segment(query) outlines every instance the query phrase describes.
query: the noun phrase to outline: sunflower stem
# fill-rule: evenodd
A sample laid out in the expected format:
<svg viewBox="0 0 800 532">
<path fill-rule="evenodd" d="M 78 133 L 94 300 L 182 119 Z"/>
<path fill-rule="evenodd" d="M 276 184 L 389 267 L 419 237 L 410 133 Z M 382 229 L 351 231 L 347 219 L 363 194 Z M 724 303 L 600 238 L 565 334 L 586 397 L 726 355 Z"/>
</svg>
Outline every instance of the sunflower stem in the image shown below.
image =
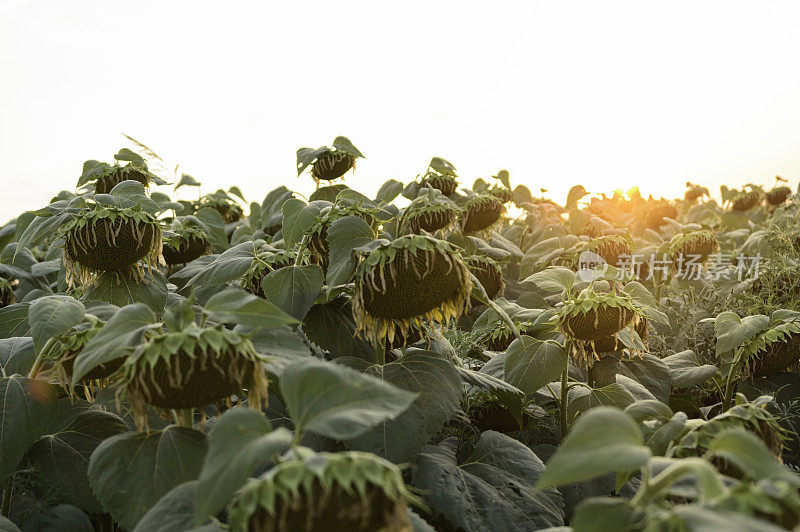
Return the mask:
<svg viewBox="0 0 800 532">
<path fill-rule="evenodd" d="M 51 337 L 47 342 L 42 349 L 36 359 L 33 366 L 30 371 L 27 378 L 31 379 L 35 379 L 45 362 L 47 355 L 52 351 L 53 347 L 57 341 L 55 337 Z"/>
<path fill-rule="evenodd" d="M 385 365 L 386 361 L 386 354 L 389 350 L 389 342 L 388 338 L 384 338 L 384 345 L 381 349 L 376 349 L 376 364 L 381 366 Z"/>
<path fill-rule="evenodd" d="M 0 508 L 0 514 L 4 517 L 9 517 L 10 510 L 10 506 L 13 486 L 11 477 L 10 476 L 2 483 L 3 496 L 2 501 L 2 505 Z"/>
<path fill-rule="evenodd" d="M 569 356 L 567 355 L 565 359 L 561 382 L 561 389 L 559 407 L 560 417 L 561 437 L 563 441 L 567 434 L 569 429 L 567 419 L 568 393 L 569 389 L 568 382 Z M 566 346 L 568 350 L 571 347 L 569 342 L 567 342 Z"/>
<path fill-rule="evenodd" d="M 731 406 L 734 384 L 734 376 L 738 368 L 738 350 L 737 350 L 734 357 L 729 373 L 726 380 L 725 392 L 722 407 L 723 412 L 727 411 Z"/>
<path fill-rule="evenodd" d="M 181 426 L 189 428 L 193 428 L 193 408 L 181 409 L 180 412 Z"/>
<path fill-rule="evenodd" d="M 517 340 L 522 338 L 520 332 L 512 320 L 505 311 L 490 298 L 478 279 L 471 272 L 470 276 L 473 283 L 473 287 L 478 289 L 485 303 L 492 308 L 509 327 Z"/>
</svg>

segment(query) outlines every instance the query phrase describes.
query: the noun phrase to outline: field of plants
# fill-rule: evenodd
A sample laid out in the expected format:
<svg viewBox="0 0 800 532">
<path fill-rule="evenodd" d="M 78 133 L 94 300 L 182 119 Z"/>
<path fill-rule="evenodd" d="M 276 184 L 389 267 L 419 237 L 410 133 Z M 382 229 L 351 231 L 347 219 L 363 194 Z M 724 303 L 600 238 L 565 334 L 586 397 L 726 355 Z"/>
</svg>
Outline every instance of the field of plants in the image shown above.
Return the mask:
<svg viewBox="0 0 800 532">
<path fill-rule="evenodd" d="M 61 191 L 42 209 L 22 213 L 0 229 L 0 531 L 419 531 L 788 531 L 800 527 L 800 376 L 800 201 L 780 177 L 769 190 L 753 185 L 721 189 L 721 204 L 702 186 L 689 183 L 683 199 L 644 198 L 636 189 L 607 196 L 578 184 L 562 206 L 500 172 L 494 177 L 462 179 L 452 163 L 435 156 L 414 179 L 386 181 L 372 198 L 345 185 L 362 153 L 344 136 L 326 147 L 297 150 L 297 178 L 316 181 L 317 189 L 307 198 L 282 186 L 249 203 L 237 187 L 206 194 L 191 175 L 167 175 L 158 156 L 142 144 L 120 150 L 112 162 L 86 161 L 74 191 Z"/>
</svg>

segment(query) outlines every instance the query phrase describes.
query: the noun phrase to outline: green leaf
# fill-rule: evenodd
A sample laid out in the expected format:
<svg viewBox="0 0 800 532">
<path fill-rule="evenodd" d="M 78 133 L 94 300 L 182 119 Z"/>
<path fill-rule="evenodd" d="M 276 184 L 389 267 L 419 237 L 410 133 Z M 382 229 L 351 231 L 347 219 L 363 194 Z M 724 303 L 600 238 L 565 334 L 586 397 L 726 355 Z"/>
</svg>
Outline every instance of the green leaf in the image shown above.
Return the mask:
<svg viewBox="0 0 800 532">
<path fill-rule="evenodd" d="M 443 175 L 456 176 L 456 168 L 448 161 L 442 158 L 438 157 L 433 157 L 429 163 L 429 167 L 436 172 Z"/>
<path fill-rule="evenodd" d="M 460 367 L 454 367 L 464 382 L 483 389 L 490 392 L 495 395 L 503 397 L 506 396 L 522 396 L 526 395 L 523 391 L 503 380 L 488 374 Z"/>
<path fill-rule="evenodd" d="M 34 247 L 45 239 L 51 237 L 57 229 L 72 219 L 70 213 L 61 213 L 57 215 L 44 217 L 38 216 L 33 219 L 20 236 L 18 241 L 17 250 Z"/>
<path fill-rule="evenodd" d="M 544 464 L 527 446 L 505 435 L 492 430 L 482 434 L 472 454 L 462 464 L 457 464 L 455 437 L 438 444 L 426 446 L 417 458 L 413 473 L 413 485 L 424 492 L 424 502 L 432 509 L 434 516 L 449 523 L 448 529 L 476 531 L 515 531 L 526 532 L 564 524 L 564 507 L 561 495 L 553 488 L 536 491 L 534 487 L 546 473 Z"/>
<path fill-rule="evenodd" d="M 30 303 L 17 303 L 1 308 L 0 309 L 0 338 L 5 338 L 25 336 L 30 336 L 30 328 L 28 322 L 28 312 Z"/>
<path fill-rule="evenodd" d="M 204 518 L 215 514 L 226 505 L 233 495 L 258 468 L 272 462 L 292 444 L 292 434 L 283 427 L 273 431 L 268 420 L 261 413 L 241 407 L 227 411 L 219 418 L 209 436 L 209 449 L 201 471 L 197 488 L 197 518 Z"/>
<path fill-rule="evenodd" d="M 379 204 L 388 204 L 398 197 L 403 190 L 404 186 L 402 182 L 393 179 L 389 179 L 381 186 L 376 195 L 375 202 Z"/>
<path fill-rule="evenodd" d="M 139 302 L 122 308 L 109 320 L 76 357 L 73 372 L 73 382 L 79 382 L 91 370 L 99 365 L 122 357 L 128 354 L 140 343 L 145 331 L 156 321 L 156 316 L 150 308 Z"/>
<path fill-rule="evenodd" d="M 576 208 L 579 200 L 588 194 L 588 193 L 582 185 L 576 185 L 569 190 L 565 207 L 567 211 L 568 210 Z"/>
<path fill-rule="evenodd" d="M 25 530 L 30 530 L 54 532 L 94 532 L 94 528 L 91 521 L 87 515 L 77 507 L 67 504 L 59 504 L 55 506 L 37 508 L 36 514 L 27 522 Z"/>
<path fill-rule="evenodd" d="M 225 229 L 225 223 L 220 213 L 215 209 L 211 207 L 203 207 L 196 212 L 194 216 L 203 222 L 211 240 L 214 253 L 221 253 L 229 248 L 228 238 Z"/>
<path fill-rule="evenodd" d="M 686 350 L 663 358 L 662 360 L 667 366 L 669 370 L 673 388 L 678 389 L 682 389 L 700 385 L 715 376 L 717 372 L 717 368 L 712 365 L 700 365 L 694 352 L 690 350 Z"/>
<path fill-rule="evenodd" d="M 280 379 L 280 389 L 297 430 L 301 432 L 309 430 L 327 437 L 344 440 L 356 437 L 385 420 L 395 418 L 407 409 L 418 396 L 371 376 L 331 363 L 326 363 L 316 360 L 309 360 L 294 364 L 286 369 Z"/>
<path fill-rule="evenodd" d="M 299 323 L 296 319 L 286 313 L 277 306 L 269 301 L 249 293 L 239 288 L 230 288 L 211 297 L 206 303 L 204 310 L 215 319 L 221 322 L 235 323 L 247 327 L 277 327 L 285 325 L 294 325 Z"/>
<path fill-rule="evenodd" d="M 761 480 L 771 476 L 792 475 L 778 460 L 761 440 L 753 434 L 741 428 L 730 428 L 720 433 L 712 440 L 707 453 L 710 456 L 716 456 L 724 458 L 732 462 L 742 470 L 749 477 L 754 480 Z"/>
<path fill-rule="evenodd" d="M 546 269 L 531 275 L 521 282 L 525 285 L 532 284 L 543 290 L 550 292 L 555 292 L 570 291 L 575 283 L 577 278 L 577 274 L 571 270 L 561 267 L 555 267 Z"/>
<path fill-rule="evenodd" d="M 247 332 L 256 350 L 266 361 L 265 366 L 268 372 L 279 377 L 288 366 L 311 355 L 311 350 L 296 331 L 287 326 L 263 328 Z"/>
<path fill-rule="evenodd" d="M 197 186 L 198 188 L 202 184 L 190 175 L 186 174 L 182 174 L 181 178 L 175 186 L 174 191 L 183 186 Z"/>
<path fill-rule="evenodd" d="M 327 232 L 327 239 L 330 245 L 329 264 L 326 276 L 328 286 L 336 286 L 348 283 L 356 267 L 356 260 L 354 249 L 372 242 L 375 236 L 371 226 L 358 216 L 346 216 L 332 222 Z"/>
<path fill-rule="evenodd" d="M 246 273 L 253 263 L 257 246 L 255 242 L 243 242 L 228 249 L 204 266 L 185 284 L 185 288 L 195 285 L 202 286 L 210 286 L 221 285 L 239 279 Z M 209 260 L 202 256 L 201 259 Z"/>
<path fill-rule="evenodd" d="M 716 351 L 717 355 L 721 355 L 741 346 L 769 327 L 771 319 L 763 315 L 748 316 L 741 320 L 734 312 L 726 311 L 717 316 L 715 322 L 715 327 L 717 339 Z"/>
<path fill-rule="evenodd" d="M 36 353 L 34 349 L 33 339 L 29 337 L 13 337 L 11 338 L 0 339 L 0 369 L 2 369 L 0 376 L 8 376 L 16 374 L 27 375 L 30 370 L 33 366 L 36 358 Z"/>
<path fill-rule="evenodd" d="M 712 509 L 696 504 L 677 505 L 672 512 L 677 519 L 671 520 L 668 526 L 681 526 L 681 530 L 689 530 L 693 532 L 717 532 L 722 531 L 755 532 L 779 532 L 785 529 L 766 521 L 747 516 L 739 512 L 730 512 Z"/>
<path fill-rule="evenodd" d="M 196 507 L 196 496 L 198 481 L 192 480 L 179 485 L 173 488 L 165 495 L 141 518 L 133 532 L 182 532 L 186 531 L 195 532 L 222 532 L 224 529 L 210 519 L 206 519 L 197 526 L 195 521 Z"/>
<path fill-rule="evenodd" d="M 638 398 L 628 389 L 629 388 L 618 382 L 599 388 L 590 389 L 584 386 L 577 386 L 571 389 L 569 396 L 568 413 L 569 419 L 573 419 L 578 415 L 600 406 L 612 406 L 622 409 L 635 402 Z M 647 399 L 653 399 L 650 395 Z M 617 376 L 618 379 L 623 376 Z"/>
<path fill-rule="evenodd" d="M 145 279 L 141 282 L 122 274 L 116 275 L 112 272 L 105 272 L 100 275 L 96 284 L 90 287 L 81 299 L 86 302 L 99 301 L 108 302 L 120 307 L 135 303 L 142 303 L 146 305 L 159 315 L 163 313 L 166 305 L 168 292 L 166 279 L 160 271 L 154 269 L 145 274 Z"/>
<path fill-rule="evenodd" d="M 92 490 L 104 508 L 122 527 L 131 530 L 148 510 L 164 495 L 178 485 L 197 478 L 207 450 L 206 436 L 198 431 L 184 427 L 170 426 L 165 429 L 144 434 L 129 432 L 108 438 L 96 448 L 91 457 L 88 472 Z"/>
<path fill-rule="evenodd" d="M 20 532 L 20 530 L 14 523 L 4 516 L 0 515 L 0 532 Z"/>
<path fill-rule="evenodd" d="M 266 298 L 274 302 L 281 309 L 299 320 L 304 319 L 306 315 L 320 294 L 324 283 L 324 275 L 320 266 L 314 265 L 296 266 L 292 265 L 284 267 L 269 273 L 262 279 L 262 289 Z"/>
<path fill-rule="evenodd" d="M 364 158 L 363 154 L 357 149 L 347 137 L 341 136 L 337 136 L 332 143 L 332 147 L 336 148 L 336 150 L 352 155 L 358 158 Z"/>
<path fill-rule="evenodd" d="M 48 486 L 48 495 L 59 501 L 73 505 L 89 513 L 102 513 L 102 508 L 91 492 L 87 472 L 90 456 L 97 446 L 105 439 L 129 430 L 124 421 L 116 415 L 98 410 L 87 410 L 80 413 L 63 429 L 43 437 L 34 443 L 25 457 L 26 462 L 37 471 L 39 480 Z"/>
<path fill-rule="evenodd" d="M 613 472 L 624 473 L 635 471 L 646 463 L 651 455 L 650 449 L 643 444 L 642 434 L 634 421 L 620 410 L 610 407 L 597 407 L 583 414 L 574 425 L 556 452 L 547 463 L 547 470 L 536 487 L 541 488 L 562 485 L 590 479 Z"/>
<path fill-rule="evenodd" d="M 51 295 L 34 300 L 29 307 L 28 318 L 36 351 L 38 354 L 48 339 L 62 334 L 83 320 L 85 312 L 84 304 L 72 297 L 65 295 Z"/>
<path fill-rule="evenodd" d="M 304 319 L 303 331 L 312 342 L 321 348 L 329 351 L 332 358 L 347 356 L 354 356 L 372 361 L 375 353 L 371 344 L 360 336 L 355 336 L 355 324 L 349 299 L 339 298 L 324 304 L 314 305 Z"/>
<path fill-rule="evenodd" d="M 611 530 L 622 531 L 633 530 L 642 517 L 625 499 L 606 497 L 593 497 L 585 500 L 577 507 L 573 521 L 573 529 L 583 532 L 606 532 Z"/>
<path fill-rule="evenodd" d="M 417 398 L 407 410 L 394 419 L 384 421 L 360 436 L 348 442 L 350 448 L 375 453 L 395 463 L 404 463 L 412 460 L 419 452 L 441 429 L 459 407 L 461 395 L 461 380 L 451 362 L 434 352 L 421 350 L 405 354 L 400 360 L 382 366 L 374 365 L 368 368 L 366 372 L 401 389 L 417 394 Z"/>
<path fill-rule="evenodd" d="M 504 370 L 505 378 L 507 382 L 528 394 L 533 394 L 548 383 L 557 379 L 564 370 L 567 354 L 562 346 L 552 341 L 542 341 L 524 335 L 522 338 L 514 340 L 506 351 L 507 355 L 505 359 Z"/>
<path fill-rule="evenodd" d="M 298 176 L 322 154 L 331 150 L 327 147 L 323 147 L 316 149 L 305 147 L 297 150 L 296 154 L 297 156 L 297 174 Z"/>
<path fill-rule="evenodd" d="M 134 165 L 139 166 L 144 166 L 145 162 L 143 158 L 138 154 L 127 148 L 122 148 L 118 153 L 114 155 L 114 159 L 118 161 L 126 161 L 134 163 Z"/>
<path fill-rule="evenodd" d="M 0 481 L 6 479 L 15 469 L 28 448 L 46 431 L 57 410 L 57 391 L 55 387 L 44 382 L 31 380 L 18 375 L 0 379 Z"/>
<path fill-rule="evenodd" d="M 283 219 L 282 232 L 286 248 L 289 249 L 297 243 L 313 224 L 315 220 L 321 213 L 324 208 L 332 204 L 326 201 L 313 201 L 307 204 L 301 200 L 294 198 L 290 198 L 282 205 Z"/>
</svg>

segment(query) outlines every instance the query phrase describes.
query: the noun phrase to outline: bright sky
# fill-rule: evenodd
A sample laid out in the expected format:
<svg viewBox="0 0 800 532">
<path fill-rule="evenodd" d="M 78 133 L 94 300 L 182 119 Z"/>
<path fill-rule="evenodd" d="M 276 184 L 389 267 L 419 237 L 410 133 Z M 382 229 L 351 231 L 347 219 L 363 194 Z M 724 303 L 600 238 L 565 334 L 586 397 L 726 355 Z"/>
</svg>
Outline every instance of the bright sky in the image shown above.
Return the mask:
<svg viewBox="0 0 800 532">
<path fill-rule="evenodd" d="M 216 1 L 0 0 L 0 221 L 43 205 L 62 188 L 73 189 L 85 159 L 111 160 L 116 150 L 130 146 L 120 133 L 128 133 L 203 182 L 205 192 L 236 184 L 254 201 L 281 183 L 307 194 L 314 189 L 309 177 L 295 178 L 295 149 L 329 144 L 337 134 L 347 135 L 366 156 L 346 183 L 370 195 L 389 177 L 409 182 L 436 154 L 453 162 L 466 184 L 507 167 L 513 183 L 547 189 L 560 202 L 574 183 L 598 193 L 638 185 L 645 194 L 681 196 L 687 178 L 717 191 L 721 183 L 736 186 L 752 181 L 772 185 L 775 173 L 789 178 L 794 189 L 800 176 L 800 73 L 798 66 L 800 3 L 792 1 L 521 2 L 310 2 Z"/>
</svg>

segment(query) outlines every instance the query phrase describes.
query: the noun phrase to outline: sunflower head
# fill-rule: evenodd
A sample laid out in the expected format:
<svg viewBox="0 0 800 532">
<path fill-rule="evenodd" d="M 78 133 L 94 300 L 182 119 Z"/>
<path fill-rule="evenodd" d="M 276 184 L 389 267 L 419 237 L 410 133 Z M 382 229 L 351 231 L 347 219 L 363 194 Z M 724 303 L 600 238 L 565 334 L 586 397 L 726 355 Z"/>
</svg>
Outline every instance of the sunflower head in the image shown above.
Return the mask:
<svg viewBox="0 0 800 532">
<path fill-rule="evenodd" d="M 766 195 L 767 202 L 772 206 L 776 206 L 784 203 L 791 194 L 791 188 L 784 186 L 779 186 L 781 187 L 776 187 L 767 192 Z"/>
<path fill-rule="evenodd" d="M 10 305 L 14 303 L 16 298 L 13 287 L 10 281 L 4 277 L 0 277 L 0 308 Z"/>
<path fill-rule="evenodd" d="M 447 325 L 451 319 L 457 318 L 469 309 L 472 284 L 469 273 L 457 250 L 448 242 L 421 235 L 406 235 L 391 242 L 383 241 L 361 261 L 356 272 L 356 291 L 353 301 L 353 312 L 358 331 L 378 347 L 385 340 L 391 344 L 398 333 L 405 337 L 413 327 L 419 328 L 427 321 L 433 321 Z"/>
<path fill-rule="evenodd" d="M 297 252 L 293 250 L 285 250 L 270 248 L 255 255 L 252 265 L 249 270 L 243 275 L 241 283 L 244 288 L 253 294 L 261 297 L 265 297 L 262 287 L 262 283 L 265 276 L 284 267 L 294 264 L 297 258 Z"/>
<path fill-rule="evenodd" d="M 45 362 L 49 365 L 48 373 L 54 376 L 62 386 L 71 393 L 73 388 L 80 384 L 87 386 L 96 381 L 105 381 L 113 376 L 121 368 L 125 357 L 109 361 L 94 368 L 85 375 L 80 382 L 72 382 L 72 376 L 76 357 L 81 353 L 84 348 L 100 330 L 104 324 L 101 320 L 96 320 L 92 322 L 83 322 L 73 327 L 68 331 L 56 337 L 56 343 L 53 349 L 47 353 Z"/>
<path fill-rule="evenodd" d="M 604 259 L 610 266 L 619 267 L 620 257 L 631 256 L 633 252 L 634 244 L 633 240 L 629 234 L 624 233 L 618 234 L 609 234 L 600 236 L 592 239 L 584 246 L 583 250 L 595 253 Z"/>
<path fill-rule="evenodd" d="M 76 279 L 83 284 L 93 282 L 99 272 L 112 272 L 132 275 L 133 279 L 141 280 L 144 276 L 143 265 L 149 269 L 163 262 L 162 251 L 162 231 L 159 223 L 151 213 L 133 208 L 121 208 L 109 206 L 98 207 L 84 211 L 61 228 L 61 235 L 64 239 L 63 254 L 68 284 L 72 284 Z"/>
<path fill-rule="evenodd" d="M 646 206 L 646 216 L 645 221 L 648 228 L 657 229 L 666 223 L 663 218 L 677 219 L 679 213 L 676 206 L 664 200 Z"/>
<path fill-rule="evenodd" d="M 505 283 L 503 277 L 503 272 L 500 263 L 489 257 L 482 255 L 470 255 L 463 259 L 469 271 L 476 277 L 483 287 L 490 299 L 494 299 L 502 296 L 505 291 Z"/>
<path fill-rule="evenodd" d="M 759 186 L 749 185 L 738 191 L 731 191 L 730 198 L 733 210 L 743 212 L 755 207 L 761 203 L 763 195 L 763 190 Z"/>
<path fill-rule="evenodd" d="M 209 207 L 215 209 L 222 217 L 224 223 L 229 224 L 239 221 L 243 215 L 243 210 L 235 200 L 223 190 L 220 189 L 213 193 L 208 194 L 193 204 L 193 213 L 204 207 Z"/>
<path fill-rule="evenodd" d="M 311 176 L 318 185 L 320 181 L 332 181 L 341 177 L 348 171 L 356 167 L 356 159 L 364 157 L 362 153 L 357 149 L 347 137 L 339 136 L 333 142 L 331 146 L 325 146 L 315 149 L 305 147 L 297 150 L 297 159 L 298 177 L 307 167 L 311 166 Z"/>
<path fill-rule="evenodd" d="M 499 220 L 505 209 L 502 202 L 495 196 L 488 194 L 477 194 L 468 198 L 462 207 L 464 211 L 461 222 L 461 227 L 464 232 L 478 232 L 487 229 Z"/>
<path fill-rule="evenodd" d="M 712 232 L 708 230 L 701 230 L 688 233 L 681 233 L 677 234 L 670 240 L 668 248 L 669 254 L 676 263 L 682 258 L 688 258 L 697 257 L 699 263 L 707 262 L 708 257 L 719 250 L 719 244 L 716 238 Z"/>
<path fill-rule="evenodd" d="M 456 204 L 437 189 L 422 189 L 419 194 L 406 209 L 403 216 L 403 231 L 418 233 L 424 231 L 431 233 L 441 229 L 446 229 L 452 226 L 461 210 Z"/>
<path fill-rule="evenodd" d="M 195 408 L 225 400 L 247 389 L 249 405 L 259 409 L 266 394 L 267 382 L 260 358 L 249 339 L 221 325 L 201 328 L 191 324 L 180 330 L 154 333 L 127 358 L 124 364 L 124 384 L 126 395 L 133 408 L 137 425 L 141 427 L 146 426 L 145 408 L 149 405 L 161 410 Z"/>
<path fill-rule="evenodd" d="M 327 272 L 330 250 L 327 235 L 328 229 L 333 222 L 346 216 L 357 216 L 370 225 L 376 232 L 380 223 L 376 216 L 380 209 L 356 203 L 337 203 L 323 210 L 306 232 L 303 240 L 311 254 L 311 262 L 322 266 L 323 272 Z"/>
<path fill-rule="evenodd" d="M 202 256 L 210 254 L 212 250 L 211 240 L 206 230 L 190 218 L 180 218 L 173 221 L 171 231 L 176 235 L 164 238 L 163 253 L 164 260 L 167 265 L 184 264 L 192 261 Z"/>
<path fill-rule="evenodd" d="M 318 524 L 325 523 L 324 529 L 333 532 L 369 532 L 377 530 L 400 532 L 412 530 L 407 510 L 408 502 L 420 503 L 418 498 L 409 491 L 397 466 L 373 454 L 355 451 L 347 451 L 336 453 L 316 453 L 303 446 L 292 451 L 289 456 L 262 476 L 251 480 L 239 493 L 229 507 L 231 529 L 236 532 L 269 530 L 279 532 L 322 529 Z"/>
<path fill-rule="evenodd" d="M 709 196 L 710 192 L 708 188 L 688 182 L 686 183 L 687 191 L 685 192 L 684 199 L 688 201 L 693 202 L 700 198 L 704 196 Z"/>
</svg>

